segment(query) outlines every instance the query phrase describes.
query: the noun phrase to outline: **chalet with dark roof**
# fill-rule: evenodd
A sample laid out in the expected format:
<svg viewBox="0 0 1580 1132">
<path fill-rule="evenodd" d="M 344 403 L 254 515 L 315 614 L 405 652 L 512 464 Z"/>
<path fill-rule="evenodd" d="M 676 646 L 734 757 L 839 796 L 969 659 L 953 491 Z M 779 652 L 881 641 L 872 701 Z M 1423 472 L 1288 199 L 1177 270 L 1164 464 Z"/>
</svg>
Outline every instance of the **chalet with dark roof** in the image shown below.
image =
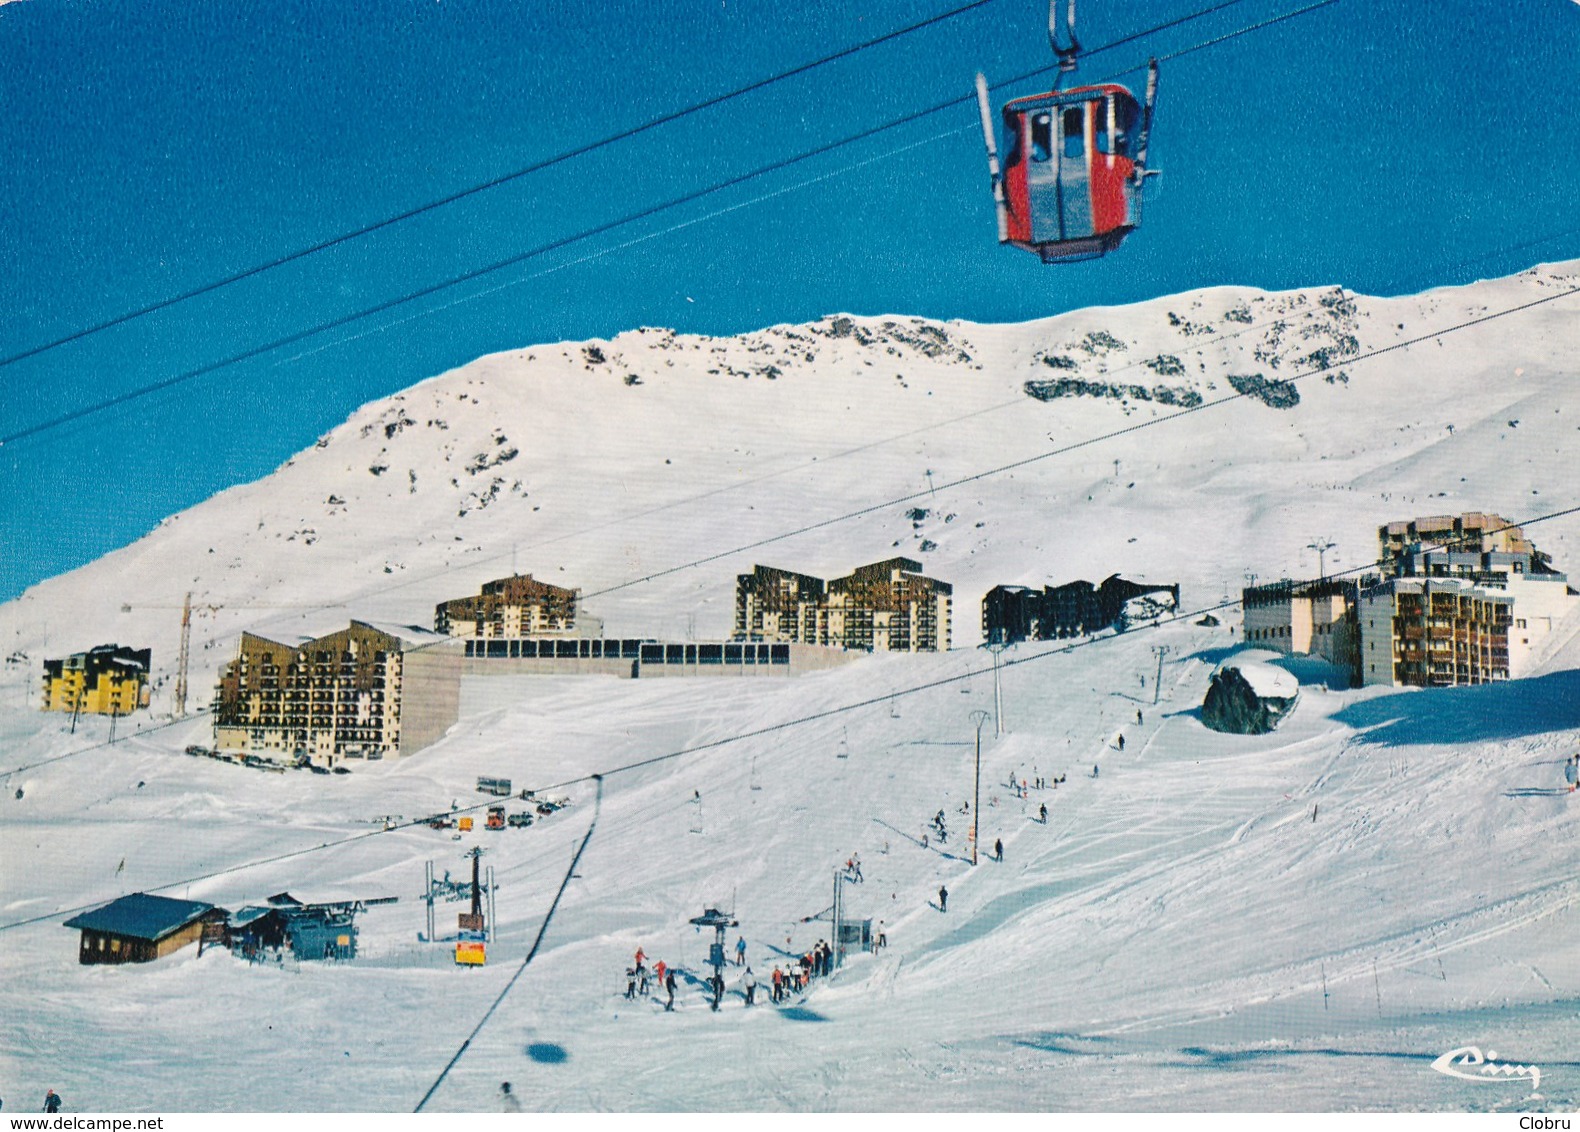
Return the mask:
<svg viewBox="0 0 1580 1132">
<path fill-rule="evenodd" d="M 228 915 L 224 910 L 203 902 L 180 900 L 142 893 L 134 893 L 65 921 L 64 926 L 82 931 L 78 962 L 85 964 L 110 964 L 152 962 L 201 939 L 205 922 L 223 923 Z"/>
</svg>

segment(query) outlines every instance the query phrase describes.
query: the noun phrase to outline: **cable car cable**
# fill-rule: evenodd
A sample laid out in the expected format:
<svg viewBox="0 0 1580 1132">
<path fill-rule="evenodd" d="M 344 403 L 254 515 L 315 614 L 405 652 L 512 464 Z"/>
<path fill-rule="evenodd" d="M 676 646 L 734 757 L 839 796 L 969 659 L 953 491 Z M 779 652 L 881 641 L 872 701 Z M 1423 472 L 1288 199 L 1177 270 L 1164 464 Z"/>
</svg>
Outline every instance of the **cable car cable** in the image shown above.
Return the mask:
<svg viewBox="0 0 1580 1132">
<path fill-rule="evenodd" d="M 795 537 L 988 478 L 1245 399 L 1253 394 L 1237 391 L 1194 406 L 1179 408 L 1165 415 L 1076 441 L 1047 451 L 866 506 L 741 545 L 609 587 L 582 594 L 584 601 Z M 1480 324 L 1579 294 L 1578 286 L 1342 360 L 1344 366 L 1354 365 Z M 1278 380 L 1291 385 L 1306 378 L 1330 372 L 1332 367 L 1321 367 Z"/>
<path fill-rule="evenodd" d="M 602 801 L 602 775 L 592 775 L 597 786 L 593 817 L 562 879 L 551 904 L 543 919 L 531 948 L 516 970 L 414 1108 L 413 1113 L 421 1112 L 524 973 L 537 954 L 545 934 L 552 921 L 566 889 L 597 827 Z"/>
<path fill-rule="evenodd" d="M 532 793 L 542 793 L 596 781 L 601 799 L 602 783 L 612 776 L 772 734 L 866 708 L 888 704 L 900 696 L 908 696 L 992 674 L 994 666 L 990 665 L 876 695 L 857 701 L 605 769 L 593 773 L 533 788 Z M 208 871 L 142 890 L 156 893 L 324 851 L 425 824 L 426 818 L 401 823 Z M 1000 671 L 1122 639 L 1115 635 L 1090 637 L 998 663 Z M 0 932 L 53 920 L 63 915 L 71 915 L 100 906 L 101 900 L 0 924 Z M 1175 623 L 1244 604 L 1243 599 L 1230 599 L 1160 618 L 1157 626 Z M 1511 523 L 1498 531 L 1533 527 L 1552 520 L 1580 513 L 1580 504 Z M 492 798 L 478 803 L 441 812 L 451 815 L 466 814 L 498 803 Z M 1336 578 L 1385 565 L 1386 560 L 1381 560 L 1325 575 Z"/>
<path fill-rule="evenodd" d="M 367 317 L 476 279 L 723 191 L 954 107 L 971 102 L 974 95 L 956 97 L 846 137 L 764 165 L 744 173 L 491 263 L 313 326 L 148 385 L 142 386 L 0 436 L 0 447 L 26 439 L 196 379 Z M 1168 56 L 1173 58 L 1338 2 L 1334 0 L 1321 1 Z M 1153 33 L 1218 10 L 1216 6 L 1136 35 Z M 1036 77 L 1054 68 L 1042 67 L 1011 79 L 1006 85 Z"/>
<path fill-rule="evenodd" d="M 1140 431 L 1248 397 L 1249 393 L 1237 393 L 1098 435 L 1004 465 L 971 474 L 924 491 L 893 498 L 764 539 L 585 594 L 581 600 L 612 593 L 697 566 L 918 499 L 923 496 L 984 479 L 1108 440 Z M 1342 365 L 1351 365 L 1580 293 L 1580 287 L 1576 287 L 1436 330 L 1342 361 Z M 0 772 L 1 778 L 109 746 L 109 742 L 103 742 Z M 164 729 L 210 712 L 200 708 L 181 720 L 172 720 L 134 734 L 143 734 Z M 1290 384 L 1328 372 L 1332 367 L 1314 369 L 1279 380 Z M 404 581 L 376 591 L 380 593 L 440 575 Z M 313 608 L 321 609 L 338 608 L 345 603 L 339 602 Z M 410 651 L 422 651 L 434 645 L 420 645 Z"/>
<path fill-rule="evenodd" d="M 267 272 L 492 189 L 523 178 L 765 88 L 995 3 L 997 0 L 976 0 L 746 85 L 570 149 L 344 233 L 114 317 L 56 339 L 0 358 L 0 369 L 7 366 Z"/>
</svg>

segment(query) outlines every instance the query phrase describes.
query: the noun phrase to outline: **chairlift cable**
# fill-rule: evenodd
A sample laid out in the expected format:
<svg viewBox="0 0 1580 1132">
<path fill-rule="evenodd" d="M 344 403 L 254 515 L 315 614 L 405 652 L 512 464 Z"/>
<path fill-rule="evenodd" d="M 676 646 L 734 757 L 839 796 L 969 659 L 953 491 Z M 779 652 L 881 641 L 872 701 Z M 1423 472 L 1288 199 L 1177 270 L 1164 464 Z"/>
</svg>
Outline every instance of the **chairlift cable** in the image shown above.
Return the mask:
<svg viewBox="0 0 1580 1132">
<path fill-rule="evenodd" d="M 976 0 L 702 101 L 659 116 L 597 140 L 583 144 L 344 233 L 326 239 L 243 270 L 108 319 L 56 339 L 0 358 L 0 369 L 7 366 L 267 272 L 511 182 L 545 170 L 784 81 L 992 4 L 997 0 Z"/>
<path fill-rule="evenodd" d="M 609 768 L 597 772 L 534 788 L 536 794 L 596 781 L 601 795 L 603 781 L 617 774 L 640 769 L 835 717 L 904 697 L 991 675 L 992 665 L 893 690 L 853 702 Z M 216 869 L 143 890 L 153 894 L 332 849 L 426 823 L 425 819 L 398 824 L 391 828 L 374 829 L 326 842 Z M 1119 640 L 1119 636 L 1093 636 L 1006 661 L 999 659 L 999 668 L 1016 667 Z M 0 932 L 50 921 L 99 907 L 103 899 L 1 924 Z M 1229 599 L 1159 619 L 1158 626 L 1172 624 L 1242 605 L 1242 599 Z M 1489 533 L 1533 527 L 1559 518 L 1580 514 L 1580 504 L 1529 518 L 1520 519 Z M 1381 559 L 1327 575 L 1341 577 L 1379 567 L 1385 562 Z M 490 800 L 445 812 L 452 815 L 471 812 L 491 804 Z"/>
<path fill-rule="evenodd" d="M 432 284 L 230 355 L 222 359 L 125 392 L 0 436 L 0 447 L 27 439 L 177 386 L 371 316 L 553 252 L 790 167 L 974 100 L 974 94 L 953 98 L 836 140 L 639 210 Z M 1216 44 L 1338 2 L 1334 0 L 1321 1 L 1207 42 Z M 1130 41 L 1211 13 L 1242 0 L 1227 0 L 1220 4 L 1126 38 Z M 1010 79 L 1005 86 L 1039 76 L 1054 68 L 1043 66 Z M 1200 44 L 1165 57 L 1174 58 L 1200 48 Z M 1106 48 L 1101 46 L 1086 53 L 1094 54 Z"/>
</svg>

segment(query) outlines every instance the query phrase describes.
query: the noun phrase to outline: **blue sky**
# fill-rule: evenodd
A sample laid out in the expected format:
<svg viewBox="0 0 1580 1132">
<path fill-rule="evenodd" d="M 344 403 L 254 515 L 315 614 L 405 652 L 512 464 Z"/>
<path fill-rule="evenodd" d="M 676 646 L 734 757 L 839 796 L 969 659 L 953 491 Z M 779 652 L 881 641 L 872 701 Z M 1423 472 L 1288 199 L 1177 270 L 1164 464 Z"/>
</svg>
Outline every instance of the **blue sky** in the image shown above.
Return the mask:
<svg viewBox="0 0 1580 1132">
<path fill-rule="evenodd" d="M 1534 262 L 1580 257 L 1574 171 L 1580 164 L 1580 6 L 1570 1 L 1342 0 L 1319 10 L 1165 63 L 1152 158 L 1162 176 L 1140 232 L 1106 260 L 1054 268 L 997 245 L 974 106 L 966 104 L 479 281 L 0 449 L 0 599 L 139 537 L 166 515 L 270 470 L 363 403 L 493 350 L 656 324 L 718 335 L 845 311 L 1012 321 L 1227 282 L 1277 288 L 1333 283 L 1392 295 L 1516 271 Z M 267 5 L 25 0 L 0 7 L 0 358 L 957 6 L 958 1 L 611 0 L 597 5 L 476 0 L 285 0 Z M 0 369 L 1 436 L 968 93 L 977 68 L 996 83 L 1050 62 L 1040 0 L 994 0 L 984 8 L 227 289 Z M 1300 0 L 1243 0 L 1231 8 L 1086 61 L 1081 78 L 1092 81 L 1145 63 L 1298 7 Z M 1081 0 L 1080 25 L 1089 48 L 1212 5 L 1198 2 Z M 995 93 L 999 100 L 1047 86 L 1029 81 Z M 573 262 L 648 235 L 614 254 Z"/>
</svg>

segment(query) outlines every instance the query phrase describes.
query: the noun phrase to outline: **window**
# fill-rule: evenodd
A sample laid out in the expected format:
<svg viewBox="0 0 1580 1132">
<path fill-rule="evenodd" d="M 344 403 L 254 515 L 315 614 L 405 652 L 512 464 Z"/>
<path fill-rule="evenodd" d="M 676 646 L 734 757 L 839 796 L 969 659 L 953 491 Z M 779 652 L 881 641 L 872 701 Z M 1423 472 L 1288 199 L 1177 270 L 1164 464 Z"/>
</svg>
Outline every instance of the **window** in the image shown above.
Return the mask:
<svg viewBox="0 0 1580 1132">
<path fill-rule="evenodd" d="M 1052 119 L 1050 113 L 1044 112 L 1033 116 L 1031 120 L 1031 159 L 1035 162 L 1047 162 L 1052 154 Z"/>
<path fill-rule="evenodd" d="M 1063 156 L 1067 158 L 1081 158 L 1085 153 L 1084 121 L 1086 108 L 1084 105 L 1063 110 Z"/>
<path fill-rule="evenodd" d="M 1097 106 L 1097 129 L 1095 141 L 1097 150 L 1101 153 L 1129 157 L 1131 149 L 1131 139 L 1136 111 L 1133 101 L 1110 94 L 1104 102 Z"/>
</svg>

